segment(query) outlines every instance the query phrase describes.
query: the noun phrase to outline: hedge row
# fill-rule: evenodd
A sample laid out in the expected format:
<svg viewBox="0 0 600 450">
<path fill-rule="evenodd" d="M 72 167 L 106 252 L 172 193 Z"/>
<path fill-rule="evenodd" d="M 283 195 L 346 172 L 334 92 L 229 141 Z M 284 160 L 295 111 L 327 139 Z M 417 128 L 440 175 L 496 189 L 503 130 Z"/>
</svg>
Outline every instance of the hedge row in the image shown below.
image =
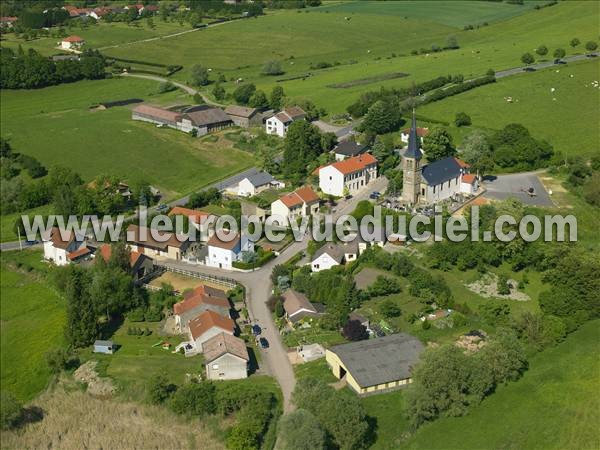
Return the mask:
<svg viewBox="0 0 600 450">
<path fill-rule="evenodd" d="M 249 270 L 255 268 L 261 267 L 276 256 L 273 251 L 267 251 L 254 262 L 255 263 L 236 261 L 232 263 L 233 267 L 243 270 Z"/>
<path fill-rule="evenodd" d="M 496 80 L 495 75 L 486 75 L 486 76 L 451 86 L 445 89 L 438 89 L 425 97 L 422 104 L 438 101 L 450 96 L 453 96 L 472 89 L 481 86 L 495 82 Z"/>
</svg>

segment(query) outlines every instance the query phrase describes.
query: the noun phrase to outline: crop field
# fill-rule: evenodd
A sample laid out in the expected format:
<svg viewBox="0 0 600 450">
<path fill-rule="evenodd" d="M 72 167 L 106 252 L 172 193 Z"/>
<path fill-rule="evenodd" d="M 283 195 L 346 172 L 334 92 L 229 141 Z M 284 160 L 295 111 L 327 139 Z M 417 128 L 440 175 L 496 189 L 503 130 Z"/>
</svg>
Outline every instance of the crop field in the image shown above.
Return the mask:
<svg viewBox="0 0 600 450">
<path fill-rule="evenodd" d="M 223 149 L 220 141 L 214 143 L 192 137 L 174 130 L 157 128 L 151 124 L 131 120 L 130 107 L 116 107 L 101 111 L 90 111 L 88 107 L 97 102 L 133 98 L 141 98 L 155 104 L 191 104 L 190 97 L 178 91 L 157 95 L 158 83 L 150 80 L 117 78 L 99 81 L 86 81 L 29 91 L 2 91 L 1 130 L 3 138 L 9 139 L 14 149 L 36 157 L 46 166 L 67 165 L 89 180 L 100 174 L 116 175 L 126 180 L 141 178 L 158 187 L 168 197 L 186 193 L 251 166 L 253 162 L 252 154 L 232 148 Z"/>
<path fill-rule="evenodd" d="M 529 12 L 537 4 L 548 3 L 544 1 L 529 1 L 524 5 L 515 5 L 499 2 L 477 2 L 457 0 L 450 2 L 431 0 L 426 2 L 411 0 L 407 1 L 387 2 L 383 5 L 379 2 L 373 1 L 345 2 L 330 6 L 324 6 L 319 9 L 332 12 L 341 12 L 352 15 L 357 14 L 370 14 L 408 17 L 455 27 L 461 27 L 471 24 L 481 24 L 485 21 L 489 23 L 506 19 Z"/>
<path fill-rule="evenodd" d="M 459 418 L 444 418 L 422 427 L 414 437 L 401 448 L 426 449 L 471 449 L 494 448 L 563 449 L 591 449 L 600 447 L 600 439 L 597 431 L 600 407 L 597 389 L 599 380 L 600 366 L 597 356 L 600 350 L 599 321 L 594 321 L 584 325 L 581 329 L 569 336 L 566 341 L 533 357 L 530 361 L 530 368 L 519 381 L 501 387 L 480 405 L 472 410 L 467 416 Z"/>
<path fill-rule="evenodd" d="M 163 40 L 135 44 L 105 50 L 108 55 L 184 66 L 184 70 L 173 76 L 187 82 L 191 65 L 200 64 L 211 69 L 213 74 L 223 73 L 228 81 L 223 85 L 229 93 L 237 86 L 231 81 L 241 77 L 247 82 L 254 82 L 258 88 L 268 91 L 276 84 L 280 84 L 291 98 L 309 98 L 330 113 L 340 113 L 363 92 L 386 87 L 406 86 L 450 73 L 462 73 L 466 78 L 481 75 L 490 68 L 498 70 L 522 65 L 519 57 L 544 43 L 550 50 L 561 46 L 570 54 L 583 51 L 582 46 L 572 49 L 568 42 L 575 36 L 583 42 L 597 38 L 597 17 L 600 12 L 598 2 L 572 1 L 537 10 L 520 6 L 487 2 L 468 2 L 474 22 L 482 8 L 491 11 L 517 11 L 518 15 L 507 15 L 478 29 L 465 31 L 462 26 L 445 24 L 410 16 L 405 18 L 398 8 L 404 8 L 404 2 L 356 2 L 297 11 L 278 11 L 259 18 L 239 21 Z M 448 36 L 455 36 L 461 49 L 411 56 L 411 51 L 436 45 L 443 47 Z M 261 75 L 263 63 L 268 60 L 281 60 L 285 75 L 273 77 Z M 437 13 L 436 2 L 420 2 L 417 10 L 436 18 L 445 17 L 445 12 Z M 353 86 L 342 91 L 330 86 L 366 78 L 381 77 L 381 81 Z M 329 68 L 314 70 L 309 67 L 322 61 L 333 65 Z M 277 79 L 292 78 L 301 75 L 307 77 L 277 83 Z M 389 74 L 408 73 L 407 77 L 395 79 Z M 453 8 L 455 18 L 458 7 L 449 1 L 447 8 Z M 345 8 L 358 8 L 355 14 L 343 12 Z"/>
<path fill-rule="evenodd" d="M 600 80 L 600 61 L 595 60 L 579 62 L 531 73 L 502 78 L 497 83 L 484 86 L 419 108 L 419 114 L 432 119 L 452 122 L 456 113 L 462 111 L 471 116 L 474 127 L 499 129 L 510 123 L 520 123 L 530 129 L 536 138 L 545 139 L 553 145 L 555 149 L 569 155 L 580 155 L 587 157 L 598 153 L 598 138 L 600 131 L 600 118 L 597 107 L 600 102 L 600 90 L 591 83 Z"/>
<path fill-rule="evenodd" d="M 9 391 L 23 401 L 28 401 L 46 388 L 51 374 L 46 364 L 45 357 L 46 352 L 61 345 L 63 341 L 63 326 L 65 319 L 65 301 L 38 272 L 28 271 L 28 267 L 36 267 L 40 266 L 41 253 L 37 251 L 27 251 L 20 253 L 3 254 L 0 260 L 0 319 L 2 323 L 0 345 L 1 362 L 0 367 L 0 375 L 1 389 Z M 22 264 L 20 269 L 16 270 L 16 263 Z"/>
</svg>

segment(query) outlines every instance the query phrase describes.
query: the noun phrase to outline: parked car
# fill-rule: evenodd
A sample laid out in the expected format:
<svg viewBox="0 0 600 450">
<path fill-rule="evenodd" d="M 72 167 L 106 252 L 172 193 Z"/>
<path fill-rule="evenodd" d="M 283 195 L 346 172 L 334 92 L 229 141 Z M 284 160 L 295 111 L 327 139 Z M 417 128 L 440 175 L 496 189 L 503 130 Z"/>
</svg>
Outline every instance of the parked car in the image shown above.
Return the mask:
<svg viewBox="0 0 600 450">
<path fill-rule="evenodd" d="M 259 339 L 259 343 L 261 347 L 261 348 L 265 349 L 269 348 L 269 344 L 266 338 L 262 337 Z"/>
<path fill-rule="evenodd" d="M 168 209 L 168 205 L 164 204 L 159 204 L 157 207 L 157 211 L 162 211 Z"/>
<path fill-rule="evenodd" d="M 379 199 L 379 195 L 375 194 L 376 193 L 371 193 L 369 196 L 370 199 L 377 200 Z"/>
<path fill-rule="evenodd" d="M 256 324 L 252 326 L 252 332 L 254 335 L 255 336 L 259 336 L 261 334 L 262 330 L 260 326 Z"/>
</svg>

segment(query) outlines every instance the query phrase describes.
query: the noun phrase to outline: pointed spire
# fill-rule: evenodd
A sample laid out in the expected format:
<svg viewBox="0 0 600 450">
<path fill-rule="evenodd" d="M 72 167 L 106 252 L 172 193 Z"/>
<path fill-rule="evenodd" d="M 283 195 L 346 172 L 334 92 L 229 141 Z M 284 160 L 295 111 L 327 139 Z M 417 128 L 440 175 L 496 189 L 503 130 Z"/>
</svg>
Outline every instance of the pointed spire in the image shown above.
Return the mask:
<svg viewBox="0 0 600 450">
<path fill-rule="evenodd" d="M 409 134 L 408 148 L 404 156 L 409 158 L 413 158 L 419 160 L 422 158 L 422 153 L 420 149 L 420 139 L 417 132 L 416 120 L 415 111 L 413 107 L 412 122 Z"/>
</svg>

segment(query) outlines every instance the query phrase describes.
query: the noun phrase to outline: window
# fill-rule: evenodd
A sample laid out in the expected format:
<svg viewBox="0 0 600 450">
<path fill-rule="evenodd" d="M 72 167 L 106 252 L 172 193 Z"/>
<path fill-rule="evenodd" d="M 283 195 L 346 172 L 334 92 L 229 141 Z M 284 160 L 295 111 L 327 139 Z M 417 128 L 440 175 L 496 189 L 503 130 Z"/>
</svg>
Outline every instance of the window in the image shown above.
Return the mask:
<svg viewBox="0 0 600 450">
<path fill-rule="evenodd" d="M 219 366 L 218 364 L 213 364 L 212 367 L 213 370 L 218 370 Z"/>
</svg>

